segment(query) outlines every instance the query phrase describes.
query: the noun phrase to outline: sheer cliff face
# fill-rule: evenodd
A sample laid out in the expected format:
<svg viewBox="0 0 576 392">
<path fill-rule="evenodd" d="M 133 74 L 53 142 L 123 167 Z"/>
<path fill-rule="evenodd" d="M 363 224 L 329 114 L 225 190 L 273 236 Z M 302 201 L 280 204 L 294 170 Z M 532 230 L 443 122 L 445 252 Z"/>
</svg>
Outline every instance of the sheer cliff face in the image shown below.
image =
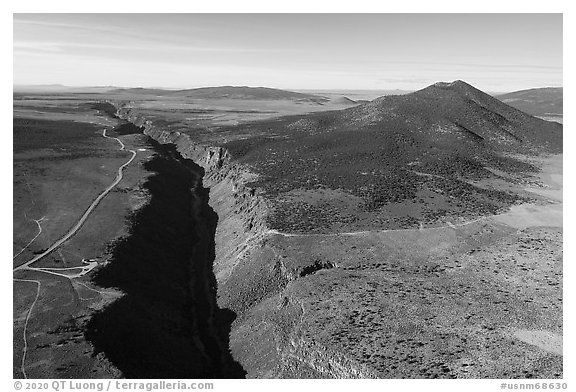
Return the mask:
<svg viewBox="0 0 576 392">
<path fill-rule="evenodd" d="M 260 197 L 254 189 L 245 185 L 258 177 L 246 168 L 232 162 L 225 148 L 199 145 L 191 141 L 190 136 L 176 132 L 168 132 L 156 125 L 141 114 L 137 114 L 128 107 L 118 109 L 118 116 L 144 128 L 144 133 L 163 144 L 169 143 L 175 145 L 178 152 L 185 158 L 192 160 L 204 169 L 203 184 L 210 189 L 209 203 L 218 216 L 218 225 L 216 231 L 216 257 L 214 265 L 214 273 L 217 279 L 219 303 L 222 307 L 228 307 L 236 311 L 241 311 L 252 305 L 260 298 L 269 292 L 271 281 L 273 286 L 278 286 L 282 279 L 281 274 L 274 270 L 258 274 L 254 278 L 254 265 L 247 266 L 241 264 L 253 254 L 261 252 L 261 242 L 268 232 L 265 221 L 268 211 L 268 206 L 264 198 Z M 263 281 L 258 284 L 258 277 Z"/>
<path fill-rule="evenodd" d="M 144 115 L 133 112 L 132 108 L 127 106 L 119 109 L 117 113 L 118 116 L 136 125 L 144 128 L 146 134 L 162 144 L 171 143 L 175 144 L 182 156 L 195 162 L 199 165 L 203 167 L 207 174 L 213 174 L 219 169 L 229 162 L 230 158 L 225 149 L 219 147 L 203 146 L 192 142 L 189 137 L 178 132 L 171 132 L 167 131 L 160 126 L 155 125 L 152 121 L 147 119 Z"/>
<path fill-rule="evenodd" d="M 101 287 L 114 287 L 124 293 L 91 317 L 87 325 L 86 336 L 94 346 L 95 352 L 102 353 L 125 378 L 216 378 L 241 377 L 246 373 L 230 356 L 228 345 L 228 333 L 235 314 L 217 306 L 213 269 L 214 251 L 214 233 L 218 219 L 207 203 L 207 191 L 202 185 L 202 169 L 190 160 L 183 159 L 172 144 L 163 145 L 152 140 L 148 144 L 155 154 L 143 164 L 150 175 L 141 185 L 148 195 L 147 202 L 131 215 L 129 235 L 121 238 L 114 244 L 110 262 L 98 269 L 92 276 L 92 281 Z"/>
</svg>

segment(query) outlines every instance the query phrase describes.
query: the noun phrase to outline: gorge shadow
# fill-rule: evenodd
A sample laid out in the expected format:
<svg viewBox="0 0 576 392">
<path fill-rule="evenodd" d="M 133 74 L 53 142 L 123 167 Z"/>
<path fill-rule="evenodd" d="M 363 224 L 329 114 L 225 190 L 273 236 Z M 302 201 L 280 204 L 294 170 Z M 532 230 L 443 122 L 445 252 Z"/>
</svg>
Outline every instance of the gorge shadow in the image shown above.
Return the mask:
<svg viewBox="0 0 576 392">
<path fill-rule="evenodd" d="M 245 378 L 246 372 L 231 356 L 229 348 L 229 329 L 236 316 L 231 310 L 219 308 L 216 302 L 216 280 L 212 270 L 215 257 L 215 244 L 214 239 L 218 216 L 208 204 L 208 190 L 202 186 L 203 169 L 192 161 L 181 157 L 174 145 L 163 145 L 149 138 L 156 153 L 144 166 L 152 174 L 143 186 L 150 196 L 149 202 L 130 217 L 130 234 L 113 244 L 111 261 L 94 273 L 92 282 L 101 287 L 119 289 L 124 295 L 93 315 L 86 325 L 85 336 L 94 346 L 94 355 L 104 353 L 107 359 L 128 378 Z"/>
</svg>

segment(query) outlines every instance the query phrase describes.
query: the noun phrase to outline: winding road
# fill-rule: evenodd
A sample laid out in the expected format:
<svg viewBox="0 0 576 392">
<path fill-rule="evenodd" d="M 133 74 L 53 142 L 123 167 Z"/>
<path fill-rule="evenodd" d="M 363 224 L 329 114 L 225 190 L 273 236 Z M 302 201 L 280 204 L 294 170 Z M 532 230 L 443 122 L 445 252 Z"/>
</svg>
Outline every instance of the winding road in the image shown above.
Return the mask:
<svg viewBox="0 0 576 392">
<path fill-rule="evenodd" d="M 103 129 L 102 136 L 106 138 L 116 140 L 121 146 L 120 151 L 129 151 L 132 155 L 129 160 L 119 167 L 114 181 L 96 197 L 77 222 L 67 233 L 54 243 L 44 252 L 36 256 L 31 260 L 13 268 L 13 272 L 23 271 L 25 270 L 44 273 L 68 279 L 72 283 L 74 278 L 78 278 L 88 273 L 99 264 L 95 261 L 82 259 L 83 266 L 64 268 L 35 268 L 30 265 L 40 260 L 52 252 L 76 234 L 94 210 L 108 193 L 123 179 L 123 169 L 133 161 L 136 156 L 136 151 L 132 150 L 127 150 L 124 144 L 120 139 L 106 135 L 106 129 Z M 24 345 L 20 368 L 24 378 L 28 378 L 25 368 L 25 362 L 28 348 L 27 335 L 27 331 L 32 312 L 39 298 L 40 294 L 41 282 L 38 280 L 12 278 L 16 282 L 34 283 L 36 286 L 36 295 L 28 311 L 24 324 L 23 337 Z M 33 239 L 17 254 L 13 257 L 15 258 L 31 245 L 42 232 L 42 228 L 40 224 L 45 217 L 35 221 L 38 226 L 39 231 Z M 77 282 L 88 289 L 102 294 L 102 292 L 93 289 L 79 282 Z M 64 272 L 74 270 L 80 270 L 73 274 L 68 274 Z"/>
<path fill-rule="evenodd" d="M 38 261 L 49 254 L 76 234 L 93 211 L 110 191 L 122 180 L 124 168 L 132 162 L 136 156 L 136 151 L 132 150 L 128 150 L 132 155 L 129 160 L 118 168 L 117 176 L 113 182 L 104 190 L 97 197 L 91 204 L 77 222 L 67 233 L 54 243 L 45 251 L 43 253 L 39 254 L 29 261 L 24 263 L 13 269 L 14 272 L 26 269 L 32 264 Z M 116 140 L 121 146 L 120 151 L 126 150 L 124 143 L 120 139 L 106 135 L 106 129 L 104 129 L 102 135 L 103 137 Z"/>
</svg>

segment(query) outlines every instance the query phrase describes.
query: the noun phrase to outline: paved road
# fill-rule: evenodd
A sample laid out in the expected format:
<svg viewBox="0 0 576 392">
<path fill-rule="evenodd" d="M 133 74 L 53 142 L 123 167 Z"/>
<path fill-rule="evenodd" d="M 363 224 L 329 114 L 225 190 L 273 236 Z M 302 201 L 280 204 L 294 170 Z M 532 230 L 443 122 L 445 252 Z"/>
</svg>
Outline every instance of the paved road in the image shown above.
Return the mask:
<svg viewBox="0 0 576 392">
<path fill-rule="evenodd" d="M 131 158 L 125 163 L 118 168 L 117 176 L 111 185 L 110 185 L 103 191 L 99 195 L 92 203 L 73 227 L 63 236 L 42 253 L 34 257 L 33 259 L 18 266 L 13 269 L 14 272 L 26 269 L 32 264 L 38 261 L 53 251 L 76 234 L 85 222 L 89 216 L 102 200 L 123 178 L 123 169 L 132 162 L 136 155 L 135 150 L 127 150 L 132 154 Z M 126 150 L 125 145 L 120 139 L 112 137 L 106 136 L 106 129 L 104 129 L 102 135 L 103 137 L 116 140 L 121 146 L 120 150 Z"/>
</svg>

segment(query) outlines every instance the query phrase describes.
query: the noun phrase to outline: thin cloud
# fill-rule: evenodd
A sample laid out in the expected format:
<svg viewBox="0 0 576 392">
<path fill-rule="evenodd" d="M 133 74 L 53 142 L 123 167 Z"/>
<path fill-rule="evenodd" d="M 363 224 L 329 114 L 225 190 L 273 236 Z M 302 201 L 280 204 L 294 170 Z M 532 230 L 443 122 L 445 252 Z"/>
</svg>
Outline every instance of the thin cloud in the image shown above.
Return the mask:
<svg viewBox="0 0 576 392">
<path fill-rule="evenodd" d="M 92 80 L 107 84 L 105 78 L 122 81 L 117 75 L 119 66 L 130 70 L 122 74 L 133 83 L 143 84 L 154 81 L 157 85 L 185 85 L 191 80 L 211 80 L 218 84 L 247 80 L 259 85 L 282 85 L 286 87 L 350 88 L 361 89 L 393 86 L 399 88 L 458 78 L 481 82 L 484 86 L 507 83 L 513 88 L 557 83 L 562 77 L 561 18 L 515 15 L 480 15 L 472 17 L 447 14 L 434 16 L 388 15 L 300 15 L 136 14 L 14 14 L 14 77 L 20 80 L 45 78 L 47 83 L 65 83 L 69 80 L 90 85 Z M 454 35 L 454 23 L 466 24 L 466 29 Z M 407 28 L 407 21 L 418 19 L 419 28 Z M 537 31 L 531 27 L 536 19 L 542 28 Z M 86 65 L 98 64 L 88 74 Z M 185 77 L 176 76 L 177 67 Z M 490 31 L 485 28 L 497 21 Z M 70 68 L 70 62 L 81 65 Z M 157 69 L 162 63 L 162 73 Z"/>
</svg>

